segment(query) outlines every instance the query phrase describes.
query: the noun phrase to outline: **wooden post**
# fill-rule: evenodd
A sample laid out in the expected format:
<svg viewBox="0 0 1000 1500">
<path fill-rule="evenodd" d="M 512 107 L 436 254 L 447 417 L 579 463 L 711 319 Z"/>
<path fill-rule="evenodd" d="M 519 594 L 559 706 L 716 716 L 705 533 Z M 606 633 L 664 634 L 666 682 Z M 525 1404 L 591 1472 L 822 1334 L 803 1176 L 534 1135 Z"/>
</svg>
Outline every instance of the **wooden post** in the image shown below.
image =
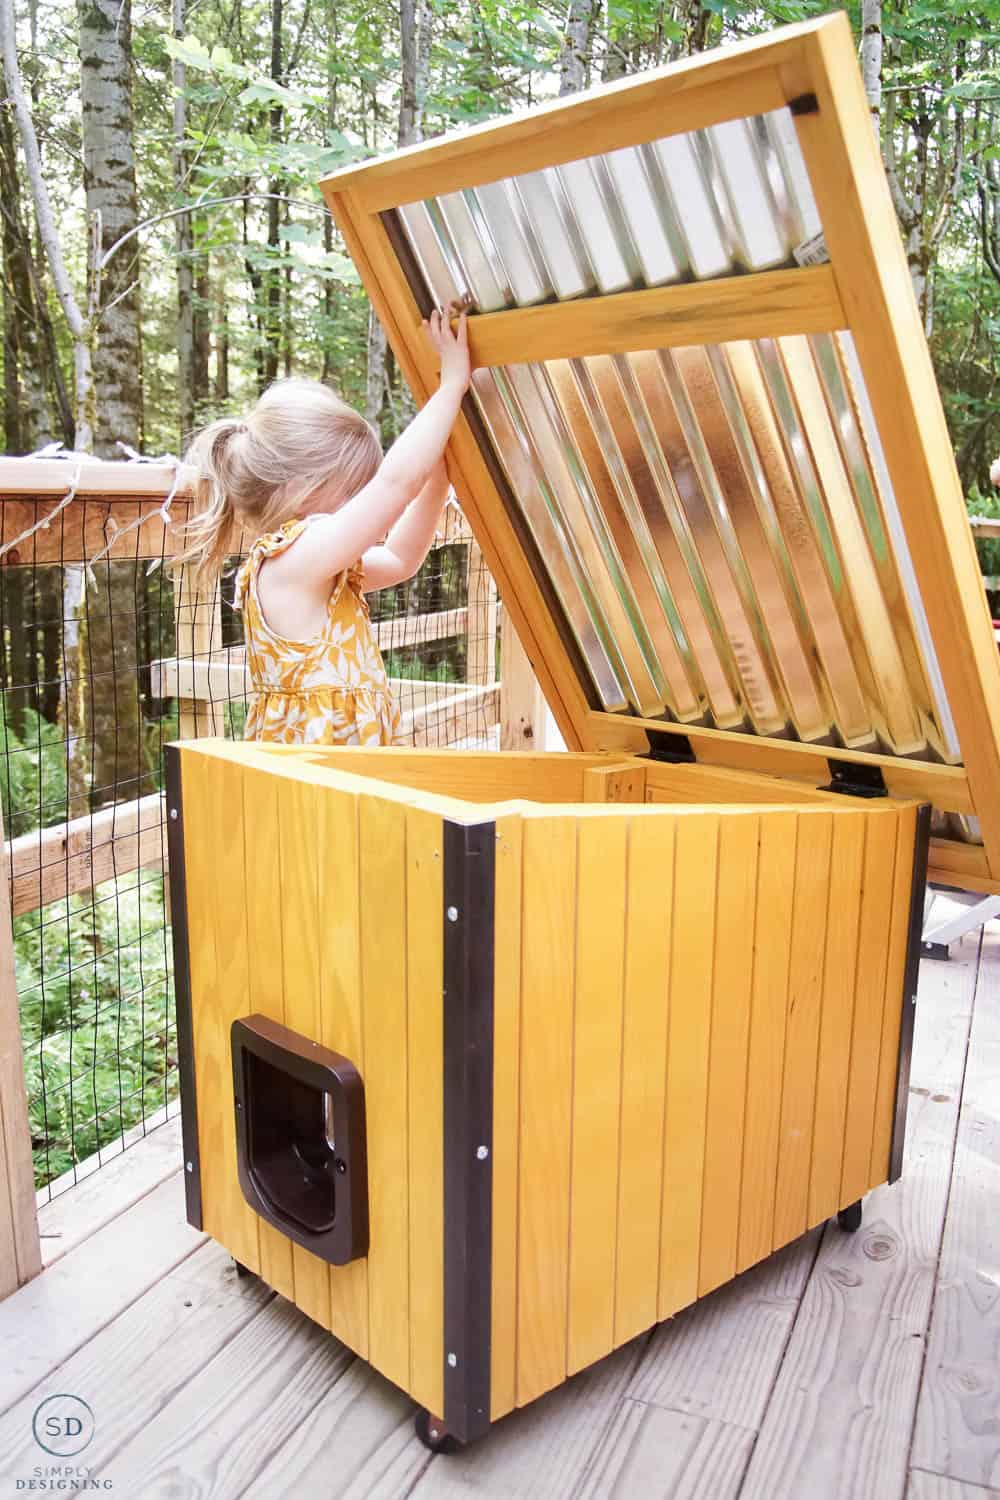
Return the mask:
<svg viewBox="0 0 1000 1500">
<path fill-rule="evenodd" d="M 466 679 L 469 684 L 488 684 L 496 681 L 496 644 L 498 613 L 497 585 L 487 567 L 478 543 L 473 539 L 467 547 L 467 672 Z"/>
<path fill-rule="evenodd" d="M 192 565 L 183 565 L 174 572 L 175 590 L 177 657 L 183 661 L 210 661 L 212 652 L 221 650 L 221 585 L 217 583 L 213 589 L 205 590 L 197 586 Z M 179 738 L 185 739 L 223 735 L 225 730 L 225 703 L 221 702 L 179 698 Z"/>
<path fill-rule="evenodd" d="M 531 664 L 515 631 L 508 613 L 504 609 L 501 622 L 500 750 L 543 750 L 545 702 Z"/>
<path fill-rule="evenodd" d="M 0 884 L 0 1026 L 0 1300 L 42 1271 L 33 1166 L 14 957 L 13 938 L 7 882 Z M 2 839 L 2 816 L 0 812 L 0 843 Z"/>
</svg>

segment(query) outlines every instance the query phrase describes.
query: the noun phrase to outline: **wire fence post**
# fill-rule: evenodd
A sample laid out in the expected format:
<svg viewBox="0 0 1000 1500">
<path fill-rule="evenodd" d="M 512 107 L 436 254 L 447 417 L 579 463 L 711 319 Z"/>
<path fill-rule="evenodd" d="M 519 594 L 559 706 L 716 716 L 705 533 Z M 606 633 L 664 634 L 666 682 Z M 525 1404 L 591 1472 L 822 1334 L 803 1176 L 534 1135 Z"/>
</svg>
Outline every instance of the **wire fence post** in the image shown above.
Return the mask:
<svg viewBox="0 0 1000 1500">
<path fill-rule="evenodd" d="M 500 723 L 500 750 L 541 751 L 544 747 L 544 726 L 545 702 L 530 662 L 512 624 L 506 608 L 502 613 L 501 634 Z"/>
<path fill-rule="evenodd" d="M 9 862 L 4 852 L 2 868 L 5 878 L 0 909 L 0 1300 L 42 1271 L 32 1150 L 24 1069 L 10 902 L 6 899 L 9 888 Z M 0 845 L 3 841 L 3 816 L 0 808 Z"/>
<path fill-rule="evenodd" d="M 184 678 L 190 669 L 191 696 L 178 695 L 179 739 L 186 739 L 225 735 L 225 706 L 208 695 L 199 695 L 196 681 L 199 663 L 209 664 L 213 653 L 221 649 L 222 640 L 221 605 L 221 584 L 217 582 L 213 588 L 206 589 L 198 585 L 193 565 L 185 564 L 175 571 L 176 620 L 176 656 L 181 669 L 180 689 L 185 686 Z"/>
<path fill-rule="evenodd" d="M 469 542 L 467 549 L 467 666 L 466 679 L 469 684 L 491 684 L 497 679 L 496 645 L 498 614 L 497 586 L 487 567 L 478 543 L 474 540 Z"/>
</svg>

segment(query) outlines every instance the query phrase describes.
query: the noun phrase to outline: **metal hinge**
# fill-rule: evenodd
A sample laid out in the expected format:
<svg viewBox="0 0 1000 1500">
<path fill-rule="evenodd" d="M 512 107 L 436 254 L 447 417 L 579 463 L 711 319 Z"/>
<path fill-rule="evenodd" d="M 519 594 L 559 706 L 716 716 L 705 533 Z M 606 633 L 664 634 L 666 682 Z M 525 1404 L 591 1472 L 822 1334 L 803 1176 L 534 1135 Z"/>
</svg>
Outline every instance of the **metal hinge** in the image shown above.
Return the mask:
<svg viewBox="0 0 1000 1500">
<path fill-rule="evenodd" d="M 876 765 L 828 760 L 828 766 L 831 776 L 830 784 L 818 789 L 852 796 L 867 798 L 887 797 L 888 791 L 880 767 Z"/>
<path fill-rule="evenodd" d="M 696 757 L 688 736 L 681 734 L 651 730 L 647 732 L 649 740 L 649 750 L 640 757 L 666 763 L 696 763 Z"/>
</svg>

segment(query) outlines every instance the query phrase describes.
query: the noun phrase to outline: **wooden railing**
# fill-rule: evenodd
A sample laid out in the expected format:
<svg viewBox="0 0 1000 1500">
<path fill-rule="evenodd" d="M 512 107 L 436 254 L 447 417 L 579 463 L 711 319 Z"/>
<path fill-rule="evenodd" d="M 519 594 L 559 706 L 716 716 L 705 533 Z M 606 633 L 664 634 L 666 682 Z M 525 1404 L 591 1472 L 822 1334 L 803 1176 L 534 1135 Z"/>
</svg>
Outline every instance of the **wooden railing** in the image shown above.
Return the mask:
<svg viewBox="0 0 1000 1500">
<path fill-rule="evenodd" d="M 30 1134 L 24 1083 L 11 919 L 139 868 L 165 867 L 162 796 L 156 792 L 5 841 L 10 900 L 0 913 L 0 1299 L 41 1269 Z M 103 553 L 112 560 L 170 559 L 175 553 L 192 503 L 183 470 L 166 517 L 161 512 L 177 477 L 171 464 L 112 463 L 72 458 L 53 460 L 0 458 L 0 567 L 87 564 Z M 403 731 L 413 744 L 448 745 L 460 738 L 473 710 L 478 728 L 500 725 L 501 744 L 510 748 L 530 746 L 540 740 L 541 703 L 531 670 L 498 604 L 496 588 L 461 513 L 450 506 L 438 545 L 465 544 L 468 554 L 468 598 L 464 607 L 377 622 L 375 629 L 380 648 L 403 650 L 464 635 L 468 639 L 466 683 L 401 680 L 395 683 L 403 712 Z M 247 677 L 243 648 L 222 648 L 221 595 L 199 591 L 188 569 L 175 569 L 176 656 L 151 663 L 151 694 L 178 700 L 180 738 L 223 733 L 226 703 L 245 700 Z M 496 644 L 502 630 L 503 681 L 497 682 Z M 74 480 L 75 498 L 64 500 Z"/>
</svg>

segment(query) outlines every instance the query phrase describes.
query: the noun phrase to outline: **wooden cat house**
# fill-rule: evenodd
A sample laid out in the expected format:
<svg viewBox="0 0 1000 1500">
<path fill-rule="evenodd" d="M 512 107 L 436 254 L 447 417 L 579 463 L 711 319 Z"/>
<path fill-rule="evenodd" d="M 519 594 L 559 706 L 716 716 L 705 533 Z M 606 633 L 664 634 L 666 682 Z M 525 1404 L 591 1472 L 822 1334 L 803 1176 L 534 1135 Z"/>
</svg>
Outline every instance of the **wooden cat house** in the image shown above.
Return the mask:
<svg viewBox="0 0 1000 1500">
<path fill-rule="evenodd" d="M 465 297 L 478 369 L 448 454 L 455 485 L 571 752 L 547 755 L 181 743 L 167 752 L 170 853 L 189 1219 L 415 1399 L 425 1442 L 465 1441 L 834 1214 L 856 1229 L 863 1195 L 901 1171 L 924 876 L 1000 892 L 1000 673 L 961 492 L 845 18 L 836 15 L 336 173 L 321 186 L 418 401 L 435 389 L 436 372 L 419 324 L 432 304 Z"/>
</svg>

